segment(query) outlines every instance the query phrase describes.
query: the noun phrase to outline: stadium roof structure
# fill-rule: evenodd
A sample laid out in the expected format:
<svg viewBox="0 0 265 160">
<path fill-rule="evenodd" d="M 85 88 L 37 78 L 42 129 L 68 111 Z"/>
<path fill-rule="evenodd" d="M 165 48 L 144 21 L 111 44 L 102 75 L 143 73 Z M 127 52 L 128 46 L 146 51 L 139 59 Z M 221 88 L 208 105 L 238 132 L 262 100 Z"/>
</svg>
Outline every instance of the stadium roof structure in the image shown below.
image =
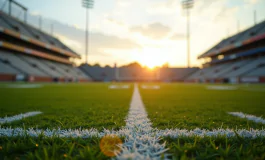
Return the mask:
<svg viewBox="0 0 265 160">
<path fill-rule="evenodd" d="M 66 46 L 56 38 L 30 25 L 23 22 L 18 19 L 8 15 L 0 10 L 0 48 L 14 51 L 33 56 L 63 63 L 70 64 L 69 58 L 82 58 L 77 54 L 73 50 Z"/>
<path fill-rule="evenodd" d="M 223 40 L 209 50 L 198 57 L 198 59 L 203 58 L 211 57 L 215 57 L 222 54 L 230 51 L 236 49 L 252 44 L 265 39 L 265 21 L 262 22 L 237 34 Z M 256 51 L 258 51 L 261 49 L 259 48 L 260 49 Z M 265 49 L 261 50 L 264 51 L 264 50 Z"/>
</svg>

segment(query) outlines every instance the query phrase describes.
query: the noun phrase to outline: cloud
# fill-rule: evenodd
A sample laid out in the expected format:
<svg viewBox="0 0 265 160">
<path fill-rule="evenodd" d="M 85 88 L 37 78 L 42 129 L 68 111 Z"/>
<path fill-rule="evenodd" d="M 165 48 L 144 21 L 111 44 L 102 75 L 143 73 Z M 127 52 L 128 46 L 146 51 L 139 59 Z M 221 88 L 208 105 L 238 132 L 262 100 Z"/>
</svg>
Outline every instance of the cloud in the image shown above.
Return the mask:
<svg viewBox="0 0 265 160">
<path fill-rule="evenodd" d="M 154 39 L 161 39 L 165 37 L 170 33 L 171 29 L 169 27 L 162 24 L 158 22 L 155 22 L 157 23 L 153 23 L 145 26 L 135 26 L 130 28 L 130 31 L 135 32 L 141 33 L 144 36 Z"/>
<path fill-rule="evenodd" d="M 186 39 L 186 35 L 181 33 L 176 33 L 169 38 L 172 40 L 182 40 Z"/>
<path fill-rule="evenodd" d="M 118 58 L 123 56 L 126 57 L 131 49 L 138 49 L 143 47 L 137 43 L 137 42 L 129 38 L 124 38 L 118 37 L 121 35 L 114 35 L 104 33 L 99 31 L 95 32 L 90 31 L 89 34 L 88 59 L 90 63 L 94 63 L 99 62 L 102 64 L 108 64 L 116 61 Z M 58 21 L 43 17 L 43 21 L 44 21 L 42 29 L 45 32 L 50 33 L 51 28 L 50 24 L 53 24 L 53 35 L 63 42 L 66 45 L 78 54 L 81 55 L 82 59 L 74 61 L 78 64 L 85 60 L 85 30 L 80 28 L 78 25 L 72 24 L 65 24 Z M 30 14 L 28 18 L 28 24 L 37 24 L 39 17 L 34 15 Z M 112 55 L 119 53 L 116 57 Z M 121 62 L 127 62 L 126 60 Z"/>
<path fill-rule="evenodd" d="M 79 25 L 75 24 L 73 24 L 73 27 L 77 29 L 81 29 L 81 27 Z"/>
<path fill-rule="evenodd" d="M 237 13 L 239 9 L 238 7 L 233 7 L 229 8 L 225 7 L 221 7 L 223 8 L 220 8 L 219 12 L 216 13 L 218 14 L 216 14 L 214 19 L 213 22 L 216 22 L 222 20 L 227 20 L 227 16 L 228 17 L 231 15 L 233 15 Z"/>
<path fill-rule="evenodd" d="M 141 48 L 141 46 L 129 39 L 124 38 L 120 38 L 116 36 L 103 34 L 104 33 L 92 33 L 91 35 L 90 33 L 91 39 L 91 45 L 94 47 L 103 48 L 120 49 L 126 49 Z"/>
<path fill-rule="evenodd" d="M 254 4 L 256 4 L 260 2 L 262 0 L 244 0 L 245 3 Z"/>
<path fill-rule="evenodd" d="M 32 15 L 35 16 L 40 16 L 41 15 L 39 11 L 33 11 L 29 13 Z"/>
<path fill-rule="evenodd" d="M 178 5 L 179 7 L 179 2 L 176 0 L 166 0 L 168 1 L 160 2 L 156 2 L 150 5 L 151 6 L 147 8 L 147 12 L 152 15 L 167 15 L 174 14 L 177 10 Z"/>
<path fill-rule="evenodd" d="M 113 24 L 120 26 L 125 26 L 125 23 L 121 21 L 119 21 L 113 18 L 109 17 L 107 17 L 106 20 Z"/>
<path fill-rule="evenodd" d="M 60 34 L 56 34 L 55 36 L 61 41 L 68 46 L 71 46 L 71 48 L 74 48 L 78 50 L 82 48 L 82 44 L 79 42 L 64 36 Z"/>
<path fill-rule="evenodd" d="M 123 7 L 127 7 L 131 5 L 131 1 L 129 0 L 117 0 L 117 2 L 118 6 Z"/>
</svg>

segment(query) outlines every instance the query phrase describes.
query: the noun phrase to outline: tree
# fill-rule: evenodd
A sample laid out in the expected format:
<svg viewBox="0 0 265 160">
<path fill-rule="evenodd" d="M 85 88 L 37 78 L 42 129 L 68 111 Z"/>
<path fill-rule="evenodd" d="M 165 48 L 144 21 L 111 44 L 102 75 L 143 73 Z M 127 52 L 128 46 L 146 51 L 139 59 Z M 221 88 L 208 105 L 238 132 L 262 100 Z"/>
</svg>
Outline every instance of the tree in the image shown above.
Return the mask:
<svg viewBox="0 0 265 160">
<path fill-rule="evenodd" d="M 97 63 L 92 66 L 94 67 L 101 67 L 100 64 Z"/>
<path fill-rule="evenodd" d="M 169 63 L 167 62 L 163 64 L 162 67 L 163 68 L 169 68 Z"/>
<path fill-rule="evenodd" d="M 134 62 L 132 63 L 131 63 L 127 65 L 126 65 L 122 67 L 133 68 L 142 68 L 142 67 L 138 62 Z"/>
</svg>

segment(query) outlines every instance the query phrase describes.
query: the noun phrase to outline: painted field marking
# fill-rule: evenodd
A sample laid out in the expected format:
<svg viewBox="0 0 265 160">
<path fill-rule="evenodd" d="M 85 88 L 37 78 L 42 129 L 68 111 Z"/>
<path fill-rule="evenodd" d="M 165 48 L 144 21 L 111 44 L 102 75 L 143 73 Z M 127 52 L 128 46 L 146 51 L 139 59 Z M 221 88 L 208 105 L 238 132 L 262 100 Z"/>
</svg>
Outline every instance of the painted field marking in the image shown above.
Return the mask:
<svg viewBox="0 0 265 160">
<path fill-rule="evenodd" d="M 238 88 L 234 86 L 207 86 L 206 89 L 211 90 L 237 90 Z"/>
<path fill-rule="evenodd" d="M 4 88 L 22 88 L 20 89 L 27 88 L 40 88 L 44 86 L 41 84 L 11 84 L 9 85 L 8 85 Z"/>
<path fill-rule="evenodd" d="M 9 123 L 14 121 L 21 120 L 21 119 L 33 116 L 35 116 L 43 113 L 39 111 L 34 111 L 36 112 L 29 112 L 22 114 L 21 112 L 21 114 L 10 117 L 0 118 L 0 124 Z"/>
<path fill-rule="evenodd" d="M 238 117 L 243 118 L 248 120 L 253 121 L 257 123 L 260 123 L 265 124 L 265 119 L 261 118 L 262 117 L 257 117 L 253 115 L 247 114 L 240 112 L 228 112 L 228 114 Z"/>
<path fill-rule="evenodd" d="M 49 138 L 53 137 L 68 138 L 90 138 L 97 137 L 101 138 L 107 135 L 116 135 L 122 137 L 122 136 L 127 137 L 132 136 L 130 130 L 123 128 L 117 131 L 113 130 L 104 130 L 100 132 L 96 129 L 44 129 L 46 130 L 40 129 L 32 129 L 34 128 L 25 129 L 20 127 L 14 128 L 8 127 L 10 128 L 3 128 L 2 129 L 0 125 L 0 137 L 26 137 L 24 136 L 36 137 L 41 136 Z M 265 129 L 260 130 L 256 129 L 252 129 L 248 130 L 244 129 L 214 129 L 210 130 L 197 128 L 193 130 L 181 129 L 171 129 L 159 130 L 154 128 L 151 135 L 159 137 L 169 137 L 174 139 L 177 138 L 185 138 L 189 137 L 190 138 L 199 137 L 203 138 L 205 137 L 209 138 L 210 137 L 215 138 L 219 136 L 225 136 L 228 138 L 237 137 L 237 133 L 240 137 L 245 138 L 255 139 L 258 138 L 265 138 Z"/>
<path fill-rule="evenodd" d="M 131 87 L 128 85 L 111 85 L 110 84 L 109 89 L 128 89 Z"/>
<path fill-rule="evenodd" d="M 159 90 L 160 88 L 160 86 L 158 85 L 142 85 L 141 88 L 144 89 L 148 89 Z"/>
<path fill-rule="evenodd" d="M 129 136 L 126 136 L 125 141 L 122 147 L 122 152 L 117 157 L 117 159 L 160 159 L 161 154 L 168 150 L 166 149 L 165 148 L 166 144 L 165 143 L 161 144 L 158 142 L 162 139 L 154 133 L 154 130 L 151 125 L 153 125 L 147 117 L 147 114 L 145 110 L 144 105 L 141 98 L 137 84 L 136 85 L 135 83 L 133 96 L 131 101 L 130 108 L 128 116 L 126 120 L 126 126 L 124 129 L 128 130 Z"/>
</svg>

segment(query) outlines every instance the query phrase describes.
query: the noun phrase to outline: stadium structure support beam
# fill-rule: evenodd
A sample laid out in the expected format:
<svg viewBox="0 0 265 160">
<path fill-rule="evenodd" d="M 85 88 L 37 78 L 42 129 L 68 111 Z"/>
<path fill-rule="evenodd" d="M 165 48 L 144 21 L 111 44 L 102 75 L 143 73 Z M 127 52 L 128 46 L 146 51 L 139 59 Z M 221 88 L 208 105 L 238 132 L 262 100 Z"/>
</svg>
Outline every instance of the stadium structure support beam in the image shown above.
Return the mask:
<svg viewBox="0 0 265 160">
<path fill-rule="evenodd" d="M 85 42 L 85 60 L 86 64 L 88 64 L 88 60 L 89 44 L 89 31 L 88 33 L 89 27 L 89 9 L 92 9 L 94 5 L 94 0 L 82 0 L 82 5 L 85 9 L 86 7 L 86 25 L 85 29 L 86 27 Z"/>
<path fill-rule="evenodd" d="M 258 24 L 257 23 L 257 13 L 255 9 L 254 11 L 254 25 Z"/>
<path fill-rule="evenodd" d="M 39 16 L 39 28 L 41 31 L 42 27 L 42 18 L 43 17 Z"/>
<path fill-rule="evenodd" d="M 52 22 L 51 27 L 51 34 L 53 37 L 53 32 L 54 28 L 53 30 L 54 27 Z"/>
<path fill-rule="evenodd" d="M 12 11 L 12 4 L 14 4 L 19 7 L 24 11 L 24 21 L 26 24 L 27 18 L 27 13 L 28 9 L 26 7 L 19 3 L 14 0 L 9 0 L 9 14 L 11 17 Z"/>
<path fill-rule="evenodd" d="M 238 19 L 237 24 L 237 30 L 239 34 L 240 31 L 240 21 Z"/>
<path fill-rule="evenodd" d="M 9 0 L 8 6 L 9 8 L 8 13 L 9 11 L 9 16 L 11 16 L 12 10 L 12 0 Z"/>
<path fill-rule="evenodd" d="M 194 0 L 182 0 L 182 7 L 185 11 L 186 9 L 187 23 L 187 67 L 190 68 L 190 10 L 193 6 L 194 4 Z"/>
</svg>

